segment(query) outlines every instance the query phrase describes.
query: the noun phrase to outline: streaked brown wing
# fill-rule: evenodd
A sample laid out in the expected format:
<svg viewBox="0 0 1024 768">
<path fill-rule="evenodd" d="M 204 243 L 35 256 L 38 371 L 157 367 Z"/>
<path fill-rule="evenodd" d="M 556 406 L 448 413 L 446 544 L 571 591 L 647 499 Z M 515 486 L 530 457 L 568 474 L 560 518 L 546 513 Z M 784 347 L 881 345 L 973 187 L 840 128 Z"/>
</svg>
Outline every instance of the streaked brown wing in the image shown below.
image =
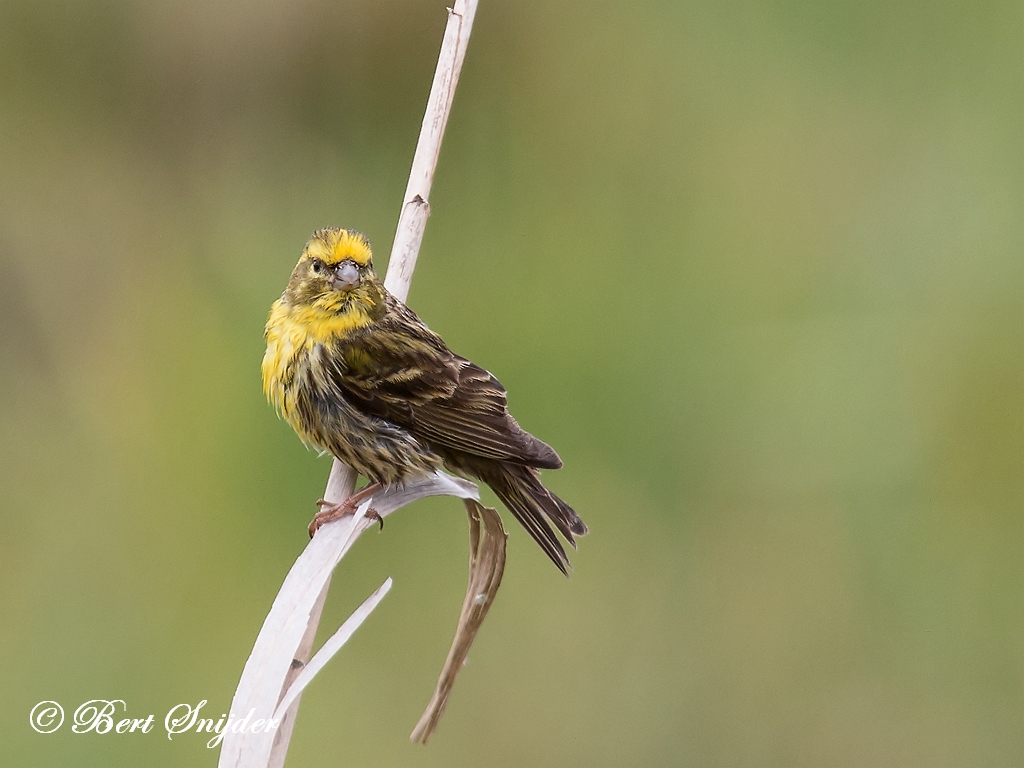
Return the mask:
<svg viewBox="0 0 1024 768">
<path fill-rule="evenodd" d="M 558 468 L 562 463 L 552 448 L 523 430 L 508 413 L 505 389 L 490 373 L 464 358 L 453 354 L 439 337 L 424 326 L 412 312 L 403 306 L 404 312 L 391 314 L 371 331 L 353 334 L 341 342 L 333 357 L 346 361 L 344 369 L 339 369 L 335 382 L 352 403 L 362 410 L 406 429 L 417 438 L 429 444 L 490 459 L 510 461 L 540 468 Z"/>
<path fill-rule="evenodd" d="M 452 395 L 445 399 L 438 398 L 413 408 L 414 434 L 430 442 L 434 442 L 468 453 L 484 457 L 508 460 L 542 468 L 558 468 L 562 463 L 552 448 L 522 429 L 507 411 L 505 390 L 494 376 L 468 360 L 457 358 L 461 365 L 458 385 Z"/>
</svg>

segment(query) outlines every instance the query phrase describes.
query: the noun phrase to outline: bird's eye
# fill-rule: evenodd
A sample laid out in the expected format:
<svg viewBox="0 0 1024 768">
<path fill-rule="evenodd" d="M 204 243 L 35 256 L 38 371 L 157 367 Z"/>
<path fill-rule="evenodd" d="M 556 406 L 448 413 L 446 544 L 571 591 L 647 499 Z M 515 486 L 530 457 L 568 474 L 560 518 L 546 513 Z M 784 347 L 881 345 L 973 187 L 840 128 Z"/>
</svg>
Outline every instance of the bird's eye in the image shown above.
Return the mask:
<svg viewBox="0 0 1024 768">
<path fill-rule="evenodd" d="M 318 259 L 312 259 L 312 268 L 314 272 L 320 274 L 323 270 L 324 265 L 322 261 Z"/>
</svg>

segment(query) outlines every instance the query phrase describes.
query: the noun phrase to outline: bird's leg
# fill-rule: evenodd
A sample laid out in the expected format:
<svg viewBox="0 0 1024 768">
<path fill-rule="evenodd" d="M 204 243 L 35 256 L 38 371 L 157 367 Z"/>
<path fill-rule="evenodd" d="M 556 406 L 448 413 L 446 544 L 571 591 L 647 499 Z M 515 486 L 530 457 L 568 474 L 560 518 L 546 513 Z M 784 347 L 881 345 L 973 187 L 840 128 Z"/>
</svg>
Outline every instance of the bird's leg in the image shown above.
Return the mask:
<svg viewBox="0 0 1024 768">
<path fill-rule="evenodd" d="M 354 514 L 360 504 L 382 488 L 381 483 L 370 483 L 359 491 L 353 494 L 340 503 L 332 503 L 323 499 L 317 500 L 317 505 L 320 509 L 311 522 L 308 528 L 311 539 L 316 531 L 325 524 L 345 516 Z M 379 523 L 382 531 L 383 528 L 383 518 L 372 508 L 367 510 L 366 517 Z"/>
</svg>

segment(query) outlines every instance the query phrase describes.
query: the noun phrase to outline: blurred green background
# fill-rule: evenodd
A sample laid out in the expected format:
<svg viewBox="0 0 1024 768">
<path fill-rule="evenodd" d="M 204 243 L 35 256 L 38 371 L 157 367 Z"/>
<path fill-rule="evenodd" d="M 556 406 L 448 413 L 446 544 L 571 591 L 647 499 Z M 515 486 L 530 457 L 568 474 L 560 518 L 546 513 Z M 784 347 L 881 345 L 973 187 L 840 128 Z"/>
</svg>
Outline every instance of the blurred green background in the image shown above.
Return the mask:
<svg viewBox="0 0 1024 768">
<path fill-rule="evenodd" d="M 321 632 L 326 634 L 390 574 L 394 590 L 305 695 L 289 766 L 1004 766 L 1024 764 L 1024 327 L 1024 53 L 1020 2 L 482 2 L 442 156 L 410 305 L 455 348 L 500 376 L 519 421 L 559 449 L 566 468 L 545 478 L 591 525 L 566 581 L 508 516 L 511 556 L 503 587 L 429 748 L 406 740 L 430 695 L 454 630 L 466 580 L 466 521 L 457 502 L 427 501 L 392 518 L 382 535 L 366 535 L 338 571 Z M 26 721 L 35 702 L 122 698 L 136 717 L 203 699 L 224 712 L 254 638 L 286 571 L 300 551 L 330 464 L 304 448 L 262 399 L 259 370 L 265 316 L 312 229 L 333 224 L 365 230 L 386 261 L 445 21 L 442 2 L 11 0 L 0 4 L 0 648 L 5 670 L 0 716 L 4 761 L 17 766 L 214 765 L 218 755 L 194 735 L 35 734 Z"/>
</svg>

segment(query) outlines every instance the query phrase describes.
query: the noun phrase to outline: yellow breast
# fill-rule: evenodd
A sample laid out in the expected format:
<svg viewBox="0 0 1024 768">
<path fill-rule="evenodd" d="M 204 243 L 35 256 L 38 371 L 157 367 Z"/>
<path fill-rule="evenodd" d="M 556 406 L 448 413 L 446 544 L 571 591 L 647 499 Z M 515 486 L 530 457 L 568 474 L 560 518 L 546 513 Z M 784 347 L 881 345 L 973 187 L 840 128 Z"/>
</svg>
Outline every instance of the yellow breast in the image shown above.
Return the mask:
<svg viewBox="0 0 1024 768">
<path fill-rule="evenodd" d="M 339 313 L 315 305 L 292 306 L 279 299 L 273 304 L 265 331 L 267 347 L 262 364 L 263 390 L 268 399 L 305 442 L 309 442 L 309 436 L 295 413 L 296 375 L 301 366 L 311 360 L 309 353 L 318 345 L 329 346 L 329 342 L 342 338 L 353 330 L 368 325 L 372 321 L 367 314 L 356 309 Z"/>
</svg>

